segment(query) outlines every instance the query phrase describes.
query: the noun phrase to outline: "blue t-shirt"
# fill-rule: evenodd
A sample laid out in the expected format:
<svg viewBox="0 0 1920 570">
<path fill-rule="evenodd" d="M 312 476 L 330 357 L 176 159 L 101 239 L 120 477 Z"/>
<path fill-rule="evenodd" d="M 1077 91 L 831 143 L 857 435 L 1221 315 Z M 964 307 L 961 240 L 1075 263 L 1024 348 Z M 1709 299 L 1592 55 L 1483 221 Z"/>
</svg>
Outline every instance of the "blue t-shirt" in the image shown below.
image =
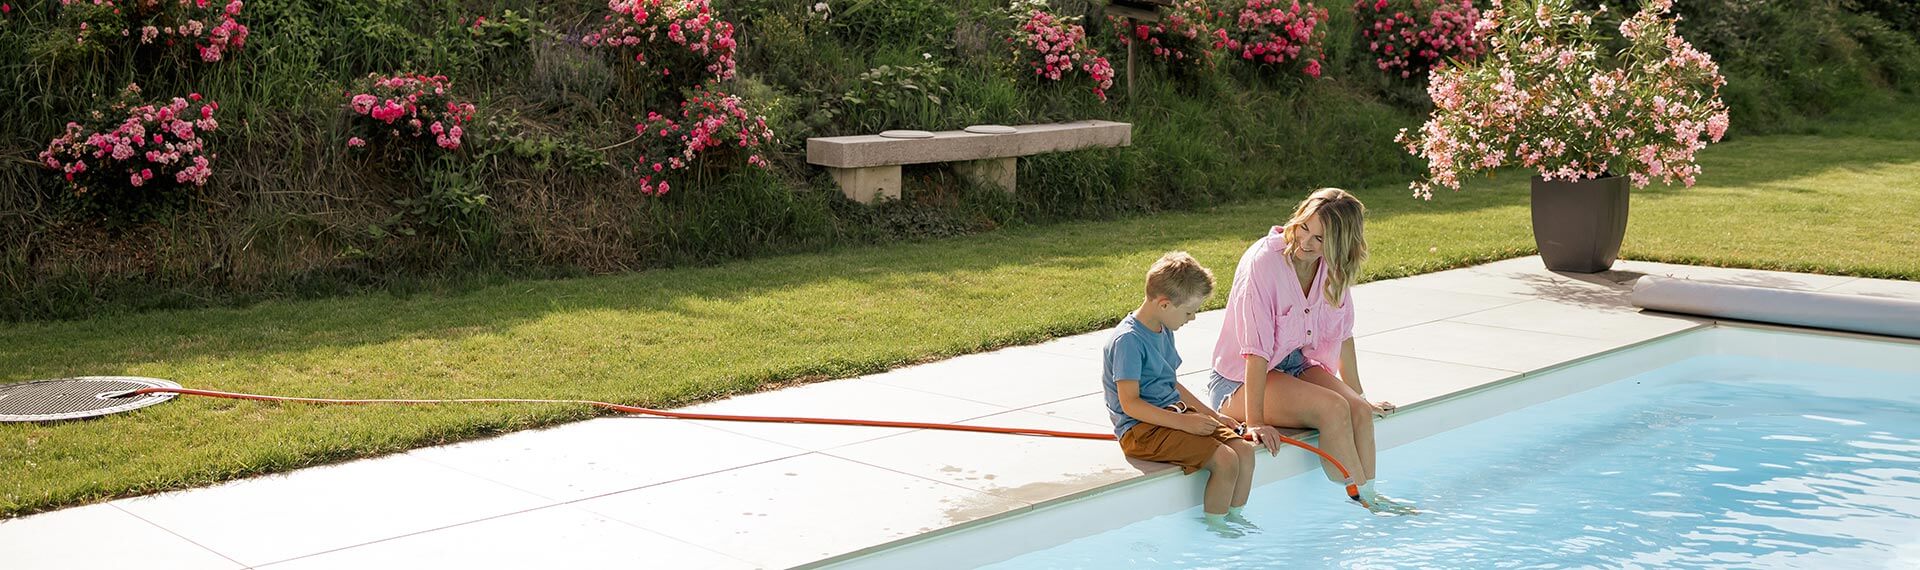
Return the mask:
<svg viewBox="0 0 1920 570">
<path fill-rule="evenodd" d="M 1165 407 L 1179 401 L 1176 376 L 1181 361 L 1176 349 L 1172 331 L 1153 332 L 1131 314 L 1113 329 L 1113 334 L 1104 349 L 1103 384 L 1105 401 L 1118 437 L 1140 422 L 1124 412 L 1119 403 L 1116 382 L 1120 380 L 1138 380 L 1139 396 L 1145 403 L 1158 407 Z"/>
</svg>

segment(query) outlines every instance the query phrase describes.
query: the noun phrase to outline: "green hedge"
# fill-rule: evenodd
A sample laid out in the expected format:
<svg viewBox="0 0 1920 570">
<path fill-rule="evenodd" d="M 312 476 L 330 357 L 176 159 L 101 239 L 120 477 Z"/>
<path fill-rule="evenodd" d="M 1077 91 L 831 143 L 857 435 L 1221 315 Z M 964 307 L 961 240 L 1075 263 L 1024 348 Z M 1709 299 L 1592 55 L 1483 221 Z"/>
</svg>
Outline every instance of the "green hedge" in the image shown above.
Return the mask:
<svg viewBox="0 0 1920 570">
<path fill-rule="evenodd" d="M 1141 58 L 1133 96 L 1122 83 L 1101 103 L 1082 85 L 1041 85 L 1013 67 L 998 32 L 1011 26 L 994 0 L 829 0 L 826 19 L 800 0 L 715 0 L 718 15 L 738 25 L 741 76 L 729 88 L 764 109 L 780 141 L 768 170 L 705 167 L 660 198 L 637 193 L 632 124 L 673 97 L 633 78 L 631 66 L 579 45 L 608 11 L 602 0 L 254 0 L 239 17 L 252 30 L 246 47 L 213 64 L 97 42 L 77 49 L 58 0 L 9 1 L 12 10 L 0 19 L 0 102 L 0 210 L 0 320 L 75 318 L 149 309 L 242 304 L 264 299 L 466 287 L 509 279 L 611 272 L 984 231 L 1003 226 L 1178 210 L 1323 186 L 1408 180 L 1422 167 L 1390 142 L 1395 131 L 1418 124 L 1427 105 L 1420 87 L 1380 75 L 1361 46 L 1346 2 L 1331 3 L 1324 80 L 1268 75 L 1229 63 L 1212 73 L 1177 78 Z M 1682 2 L 1682 32 L 1724 63 L 1736 134 L 1808 129 L 1829 112 L 1920 92 L 1920 55 L 1909 3 L 1864 1 Z M 203 94 L 221 104 L 214 177 L 183 206 L 145 217 L 85 209 L 34 157 L 65 125 L 131 81 L 153 95 Z M 908 168 L 905 200 L 876 206 L 848 203 L 804 156 L 804 138 L 899 128 L 952 129 L 979 123 L 1021 124 L 1092 118 L 1134 122 L 1134 147 L 1039 156 L 1022 161 L 1018 197 L 967 187 L 944 165 Z M 400 71 L 447 75 L 481 111 L 462 151 L 410 162 L 348 151 L 343 91 L 368 74 Z M 1094 1 L 1055 0 L 1056 10 L 1085 18 L 1093 44 L 1125 75 L 1124 53 Z"/>
</svg>

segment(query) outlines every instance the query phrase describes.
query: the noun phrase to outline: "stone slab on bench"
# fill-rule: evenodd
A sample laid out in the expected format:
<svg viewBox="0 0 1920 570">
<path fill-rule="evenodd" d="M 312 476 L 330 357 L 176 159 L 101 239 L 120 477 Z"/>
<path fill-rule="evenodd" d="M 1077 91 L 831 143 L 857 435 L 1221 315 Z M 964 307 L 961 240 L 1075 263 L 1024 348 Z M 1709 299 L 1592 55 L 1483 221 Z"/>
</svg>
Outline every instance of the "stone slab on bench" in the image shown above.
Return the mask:
<svg viewBox="0 0 1920 570">
<path fill-rule="evenodd" d="M 872 135 L 808 138 L 808 163 L 827 167 L 845 194 L 856 201 L 870 203 L 880 196 L 896 199 L 900 197 L 900 165 L 946 162 L 961 162 L 956 169 L 961 176 L 977 183 L 999 187 L 1009 192 L 1015 189 L 1018 157 L 1045 153 L 1093 148 L 1130 146 L 1132 124 L 1098 120 L 1062 123 L 1019 125 L 1014 133 L 988 134 L 960 131 L 940 131 L 930 138 L 898 139 Z"/>
</svg>

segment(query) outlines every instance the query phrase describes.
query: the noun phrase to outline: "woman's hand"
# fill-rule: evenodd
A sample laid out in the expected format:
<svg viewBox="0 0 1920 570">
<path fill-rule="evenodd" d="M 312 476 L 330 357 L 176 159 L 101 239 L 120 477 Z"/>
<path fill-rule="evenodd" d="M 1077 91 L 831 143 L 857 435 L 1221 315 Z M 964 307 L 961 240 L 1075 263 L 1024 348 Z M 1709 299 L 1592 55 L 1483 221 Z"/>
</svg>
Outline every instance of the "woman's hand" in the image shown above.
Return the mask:
<svg viewBox="0 0 1920 570">
<path fill-rule="evenodd" d="M 1278 429 L 1271 426 L 1263 425 L 1251 425 L 1246 432 L 1253 435 L 1255 442 L 1265 447 L 1270 453 L 1270 455 L 1277 456 L 1281 443 Z"/>
<path fill-rule="evenodd" d="M 1375 419 L 1380 419 L 1384 418 L 1397 412 L 1397 405 L 1386 401 L 1370 402 Z"/>
</svg>

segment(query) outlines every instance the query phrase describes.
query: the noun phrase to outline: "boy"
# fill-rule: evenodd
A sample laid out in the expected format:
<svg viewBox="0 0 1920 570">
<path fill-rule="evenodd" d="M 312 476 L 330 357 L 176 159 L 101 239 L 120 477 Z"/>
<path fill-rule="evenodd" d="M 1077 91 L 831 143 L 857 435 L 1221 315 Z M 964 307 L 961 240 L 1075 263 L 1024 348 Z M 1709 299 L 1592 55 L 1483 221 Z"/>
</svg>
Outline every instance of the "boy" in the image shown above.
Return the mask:
<svg viewBox="0 0 1920 570">
<path fill-rule="evenodd" d="M 1205 467 L 1209 472 L 1202 505 L 1209 526 L 1220 530 L 1227 514 L 1239 515 L 1249 497 L 1256 448 L 1236 434 L 1238 423 L 1204 404 L 1176 381 L 1176 372 L 1182 361 L 1175 348 L 1172 332 L 1194 319 L 1195 314 L 1213 291 L 1214 276 L 1186 252 L 1170 252 L 1158 260 L 1147 272 L 1144 303 L 1118 325 L 1104 349 L 1104 397 L 1122 449 L 1128 457 L 1177 464 L 1188 474 Z"/>
</svg>

